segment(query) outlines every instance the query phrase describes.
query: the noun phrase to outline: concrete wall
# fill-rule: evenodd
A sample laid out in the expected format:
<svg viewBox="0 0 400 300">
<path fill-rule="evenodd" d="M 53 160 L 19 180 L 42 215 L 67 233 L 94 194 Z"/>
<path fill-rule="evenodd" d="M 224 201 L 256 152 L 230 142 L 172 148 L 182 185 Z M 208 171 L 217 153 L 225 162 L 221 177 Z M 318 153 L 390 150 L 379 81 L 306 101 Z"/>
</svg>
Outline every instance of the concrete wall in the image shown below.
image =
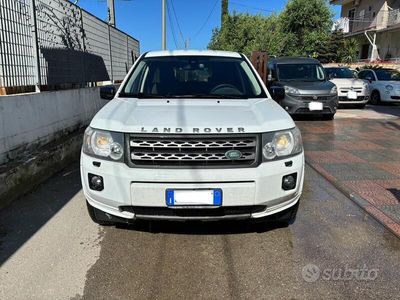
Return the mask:
<svg viewBox="0 0 400 300">
<path fill-rule="evenodd" d="M 13 95 L 0 97 L 0 164 L 4 163 L 31 151 L 37 147 L 76 130 L 87 125 L 96 112 L 106 103 L 99 98 L 99 88 L 84 88 L 71 90 Z"/>
</svg>

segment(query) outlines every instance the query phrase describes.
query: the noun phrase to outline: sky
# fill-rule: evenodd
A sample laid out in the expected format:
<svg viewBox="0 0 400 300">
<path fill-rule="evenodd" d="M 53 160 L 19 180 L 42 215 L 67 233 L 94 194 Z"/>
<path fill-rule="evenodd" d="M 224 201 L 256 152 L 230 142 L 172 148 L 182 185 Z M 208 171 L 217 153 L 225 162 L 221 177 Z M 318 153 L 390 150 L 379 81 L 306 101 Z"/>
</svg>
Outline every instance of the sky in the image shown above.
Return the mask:
<svg viewBox="0 0 400 300">
<path fill-rule="evenodd" d="M 167 13 L 167 49 L 184 49 L 184 40 L 189 40 L 189 49 L 206 49 L 211 37 L 213 28 L 220 27 L 221 0 L 168 0 L 170 10 L 170 20 Z M 116 12 L 116 20 L 117 28 L 132 36 L 140 41 L 141 52 L 161 49 L 161 0 L 115 0 Z M 281 12 L 288 0 L 229 0 L 229 12 L 247 12 L 251 14 L 258 14 L 267 15 Z M 103 20 L 107 20 L 107 0 L 79 0 L 78 5 Z M 331 6 L 337 19 L 340 11 L 340 6 Z M 175 41 L 174 39 L 173 30 L 175 33 Z M 174 9 L 176 14 L 175 20 Z"/>
</svg>

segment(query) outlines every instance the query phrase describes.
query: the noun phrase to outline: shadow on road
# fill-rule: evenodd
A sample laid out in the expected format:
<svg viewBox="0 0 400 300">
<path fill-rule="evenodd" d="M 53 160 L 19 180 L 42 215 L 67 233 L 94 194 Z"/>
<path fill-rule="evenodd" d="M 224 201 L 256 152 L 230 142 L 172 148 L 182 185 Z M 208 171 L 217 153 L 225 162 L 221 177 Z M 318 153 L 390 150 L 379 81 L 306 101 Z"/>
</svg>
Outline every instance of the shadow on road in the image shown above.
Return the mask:
<svg viewBox="0 0 400 300">
<path fill-rule="evenodd" d="M 31 238 L 38 231 L 81 190 L 81 185 L 79 173 L 79 163 L 75 162 L 70 166 L 41 185 L 34 191 L 14 201 L 0 211 L 0 266 Z"/>
</svg>

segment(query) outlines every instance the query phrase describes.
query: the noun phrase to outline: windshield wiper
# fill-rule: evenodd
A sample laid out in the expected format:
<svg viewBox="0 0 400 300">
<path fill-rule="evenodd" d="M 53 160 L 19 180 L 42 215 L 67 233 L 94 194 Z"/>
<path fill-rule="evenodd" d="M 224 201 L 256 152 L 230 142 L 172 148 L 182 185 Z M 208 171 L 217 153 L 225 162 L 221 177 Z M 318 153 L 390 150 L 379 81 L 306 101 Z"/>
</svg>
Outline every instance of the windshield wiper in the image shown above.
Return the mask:
<svg viewBox="0 0 400 300">
<path fill-rule="evenodd" d="M 165 97 L 160 95 L 154 94 L 136 93 L 120 93 L 119 95 L 120 97 L 131 98 L 145 99 L 158 98 L 165 98 Z"/>
</svg>

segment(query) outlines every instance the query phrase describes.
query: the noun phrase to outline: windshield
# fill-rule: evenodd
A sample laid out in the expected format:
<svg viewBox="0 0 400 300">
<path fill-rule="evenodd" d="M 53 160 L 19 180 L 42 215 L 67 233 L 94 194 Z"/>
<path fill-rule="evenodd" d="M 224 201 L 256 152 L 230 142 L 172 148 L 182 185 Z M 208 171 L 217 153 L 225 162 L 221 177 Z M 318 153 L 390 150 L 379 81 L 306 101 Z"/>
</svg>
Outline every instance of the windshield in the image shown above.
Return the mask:
<svg viewBox="0 0 400 300">
<path fill-rule="evenodd" d="M 197 56 L 170 56 L 168 57 L 151 57 L 142 59 L 138 64 L 124 87 L 120 97 L 154 98 L 188 98 L 254 98 L 267 97 L 255 75 L 247 62 L 241 58 L 236 58 Z"/>
<path fill-rule="evenodd" d="M 400 81 L 400 72 L 396 70 L 375 70 L 376 75 L 378 79 L 378 80 L 385 81 Z"/>
<path fill-rule="evenodd" d="M 325 70 L 327 74 L 330 79 L 339 78 L 343 78 L 350 79 L 355 78 L 353 72 L 348 68 L 325 68 Z"/>
<path fill-rule="evenodd" d="M 316 64 L 278 64 L 277 68 L 278 70 L 278 74 L 279 80 L 286 81 L 325 81 L 325 73 L 323 69 L 320 65 Z"/>
</svg>

